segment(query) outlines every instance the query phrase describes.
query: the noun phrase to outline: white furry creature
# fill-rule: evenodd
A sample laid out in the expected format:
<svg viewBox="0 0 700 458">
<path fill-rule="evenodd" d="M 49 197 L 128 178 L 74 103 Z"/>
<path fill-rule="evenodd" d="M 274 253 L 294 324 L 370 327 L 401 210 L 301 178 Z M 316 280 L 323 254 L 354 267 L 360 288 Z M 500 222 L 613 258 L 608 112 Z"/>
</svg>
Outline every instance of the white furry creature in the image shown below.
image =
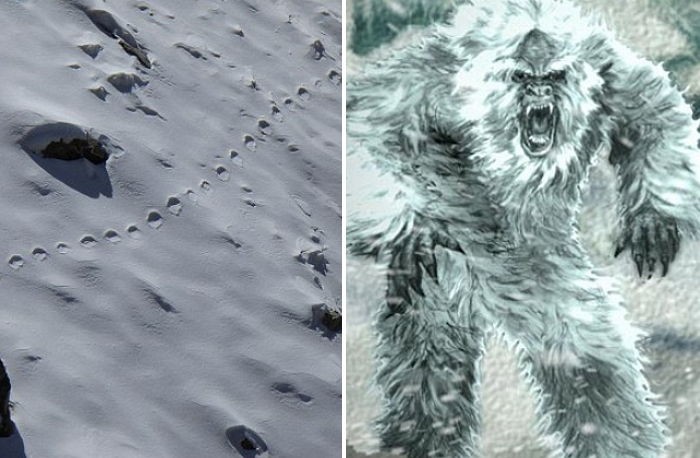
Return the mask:
<svg viewBox="0 0 700 458">
<path fill-rule="evenodd" d="M 347 126 L 349 191 L 347 240 L 350 253 L 375 257 L 389 266 L 387 298 L 377 314 L 375 325 L 379 335 L 377 380 L 385 399 L 378 425 L 384 449 L 401 449 L 409 458 L 478 456 L 480 366 L 486 332 L 497 329 L 518 351 L 522 372 L 537 393 L 541 434 L 552 442 L 556 456 L 584 458 L 663 457 L 669 442 L 663 409 L 647 385 L 636 344 L 641 334 L 626 321 L 624 307 L 608 281 L 597 274 L 579 241 L 577 222 L 583 184 L 594 157 L 608 149 L 619 176 L 621 236 L 616 255 L 628 249 L 641 275 L 666 274 L 683 237 L 694 236 L 700 227 L 699 136 L 688 105 L 662 68 L 638 56 L 620 44 L 598 19 L 587 18 L 567 0 L 474 0 L 474 5 L 461 6 L 449 23 L 428 28 L 423 41 L 370 66 L 348 84 Z"/>
</svg>

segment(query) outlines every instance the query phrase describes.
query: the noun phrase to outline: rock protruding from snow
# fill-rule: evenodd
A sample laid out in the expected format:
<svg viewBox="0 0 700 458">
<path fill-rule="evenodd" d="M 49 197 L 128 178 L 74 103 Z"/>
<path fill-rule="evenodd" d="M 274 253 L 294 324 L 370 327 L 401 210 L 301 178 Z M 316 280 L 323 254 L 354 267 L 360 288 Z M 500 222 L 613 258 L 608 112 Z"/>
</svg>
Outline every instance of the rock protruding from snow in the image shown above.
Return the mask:
<svg viewBox="0 0 700 458">
<path fill-rule="evenodd" d="M 103 49 L 102 45 L 96 44 L 86 44 L 79 46 L 81 50 L 91 57 L 91 58 L 95 59 L 98 55 Z"/>
<path fill-rule="evenodd" d="M 119 91 L 123 93 L 130 93 L 134 88 L 146 86 L 147 82 L 143 80 L 137 75 L 130 73 L 119 72 L 111 75 L 106 80 Z"/>
<path fill-rule="evenodd" d="M 310 325 L 311 329 L 321 329 L 325 331 L 326 337 L 332 337 L 342 332 L 342 314 L 341 310 L 331 307 L 324 303 L 312 305 L 312 317 Z"/>
<path fill-rule="evenodd" d="M 312 266 L 315 271 L 325 276 L 328 271 L 327 266 L 329 263 L 322 248 L 317 250 L 309 251 L 301 251 L 296 258 L 298 261 Z"/>
<path fill-rule="evenodd" d="M 89 89 L 91 93 L 92 93 L 97 97 L 103 101 L 106 101 L 106 99 L 109 94 L 109 93 L 103 86 L 99 86 L 94 88 Z"/>
<path fill-rule="evenodd" d="M 145 50 L 139 46 L 133 46 L 124 40 L 120 40 L 119 43 L 126 53 L 131 55 L 137 58 L 140 63 L 147 68 L 151 68 L 151 63 L 149 59 Z"/>
<path fill-rule="evenodd" d="M 199 59 L 207 60 L 206 56 L 199 50 L 192 46 L 180 42 L 173 45 L 177 48 L 181 49 L 185 51 L 191 56 L 194 58 Z"/>
<path fill-rule="evenodd" d="M 115 39 L 119 39 L 119 44 L 127 53 L 136 57 L 142 65 L 147 68 L 151 68 L 151 63 L 145 49 L 128 30 L 121 26 L 111 13 L 103 10 L 86 9 L 84 12 L 97 28 L 110 37 Z"/>
<path fill-rule="evenodd" d="M 101 144 L 95 139 L 87 135 L 85 139 L 75 138 L 66 143 L 61 137 L 58 141 L 53 141 L 46 146 L 42 152 L 43 157 L 65 160 L 75 160 L 84 158 L 95 164 L 100 164 L 107 161 L 109 154 Z"/>
<path fill-rule="evenodd" d="M 103 141 L 107 138 L 102 136 L 98 139 L 94 137 L 83 128 L 69 123 L 50 123 L 32 128 L 20 141 L 20 145 L 26 152 L 38 154 L 45 158 L 59 159 L 70 161 L 84 158 L 95 164 L 101 164 L 107 161 L 110 155 Z"/>
</svg>

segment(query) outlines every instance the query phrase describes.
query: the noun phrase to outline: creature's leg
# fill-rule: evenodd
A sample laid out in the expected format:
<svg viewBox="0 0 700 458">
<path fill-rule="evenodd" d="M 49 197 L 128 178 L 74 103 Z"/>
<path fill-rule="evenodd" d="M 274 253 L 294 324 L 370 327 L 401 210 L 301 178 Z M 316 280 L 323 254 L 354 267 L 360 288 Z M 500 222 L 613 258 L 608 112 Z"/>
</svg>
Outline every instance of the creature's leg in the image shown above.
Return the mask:
<svg viewBox="0 0 700 458">
<path fill-rule="evenodd" d="M 376 380 L 383 392 L 385 400 L 383 413 L 377 423 L 383 447 L 389 450 L 401 449 L 408 458 L 465 458 L 477 454 L 480 416 L 478 395 L 479 373 L 478 365 L 483 348 L 481 329 L 469 324 L 468 313 L 458 299 L 445 292 L 448 279 L 439 279 L 435 265 L 428 266 L 424 264 L 416 247 L 409 250 L 405 248 L 395 250 L 388 279 L 387 301 L 376 317 L 376 326 L 379 336 L 377 352 L 379 367 Z"/>
<path fill-rule="evenodd" d="M 504 313 L 501 317 L 505 329 L 521 348 L 523 367 L 537 387 L 543 432 L 558 438 L 566 457 L 585 458 L 657 458 L 663 456 L 667 441 L 667 432 L 663 420 L 663 409 L 654 403 L 654 397 L 643 374 L 640 356 L 636 348 L 637 333 L 624 318 L 624 311 L 614 295 L 609 296 L 599 287 L 599 281 L 593 274 L 581 272 L 575 282 L 549 279 L 549 284 L 528 300 L 512 302 L 509 307 L 512 313 Z M 568 279 L 573 279 L 578 274 L 569 272 Z M 534 303 L 542 298 L 544 302 Z"/>
</svg>

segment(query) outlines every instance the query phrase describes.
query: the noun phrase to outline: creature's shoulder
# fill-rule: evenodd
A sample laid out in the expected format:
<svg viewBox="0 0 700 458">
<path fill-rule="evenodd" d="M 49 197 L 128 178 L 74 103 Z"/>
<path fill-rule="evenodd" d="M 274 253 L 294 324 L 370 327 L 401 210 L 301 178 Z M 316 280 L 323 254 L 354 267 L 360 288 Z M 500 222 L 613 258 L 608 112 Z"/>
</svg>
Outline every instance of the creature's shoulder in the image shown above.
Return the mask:
<svg viewBox="0 0 700 458">
<path fill-rule="evenodd" d="M 439 40 L 436 34 L 428 34 L 418 42 L 401 48 L 393 49 L 386 54 L 372 58 L 359 70 L 355 72 L 347 84 L 347 111 L 362 109 L 367 105 L 387 105 L 386 101 L 408 99 L 414 100 L 438 87 L 456 73 L 460 65 L 456 56 L 449 47 Z"/>
</svg>

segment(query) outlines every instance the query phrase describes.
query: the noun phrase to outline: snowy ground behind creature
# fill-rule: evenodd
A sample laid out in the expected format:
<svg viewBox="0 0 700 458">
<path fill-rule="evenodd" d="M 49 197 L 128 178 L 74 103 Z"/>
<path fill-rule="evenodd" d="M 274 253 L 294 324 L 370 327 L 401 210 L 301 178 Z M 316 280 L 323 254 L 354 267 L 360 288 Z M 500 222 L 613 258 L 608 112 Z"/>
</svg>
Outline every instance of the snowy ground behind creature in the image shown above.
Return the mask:
<svg viewBox="0 0 700 458">
<path fill-rule="evenodd" d="M 685 242 L 667 278 L 639 281 L 629 256 L 613 259 L 615 226 L 615 176 L 604 159 L 593 171 L 580 220 L 583 238 L 597 267 L 604 273 L 616 279 L 628 306 L 629 318 L 646 330 L 650 337 L 644 344 L 650 361 L 648 373 L 654 388 L 668 405 L 674 445 L 669 456 L 673 458 L 695 458 L 700 452 L 700 438 L 697 434 L 700 418 L 700 297 L 697 291 L 699 242 Z M 688 88 L 688 96 L 700 98 L 700 7 L 684 0 L 634 0 L 622 2 L 610 2 L 603 0 L 581 0 L 582 5 L 601 11 L 622 40 L 635 50 L 656 61 L 663 61 L 673 68 L 681 85 Z M 384 284 L 381 272 L 369 262 L 349 257 L 347 274 L 348 292 L 346 309 L 347 325 L 347 422 L 348 458 L 395 456 L 376 453 L 377 437 L 371 429 L 371 421 L 378 413 L 379 395 L 369 383 L 372 373 L 372 349 L 375 341 L 371 328 L 371 312 L 383 296 Z M 538 444 L 535 426 L 534 399 L 518 375 L 513 355 L 497 341 L 491 341 L 484 361 L 483 398 L 483 456 L 491 458 L 545 458 L 547 450 Z M 364 58 L 348 54 L 348 78 L 360 71 Z M 415 35 L 409 32 L 400 37 L 399 41 L 410 42 Z"/>
<path fill-rule="evenodd" d="M 341 307 L 341 1 L 312 0 L 84 0 L 12 0 L 0 2 L 1 53 L 0 78 L 0 213 L 0 287 L 3 297 L 0 318 L 0 352 L 13 382 L 14 418 L 19 433 L 0 441 L 1 458 L 105 457 L 172 458 L 253 456 L 236 439 L 242 425 L 258 436 L 261 456 L 326 458 L 341 455 L 341 336 L 314 325 L 313 306 Z M 49 142 L 86 132 L 103 138 L 112 154 L 105 165 L 42 158 L 34 152 Z"/>
</svg>

